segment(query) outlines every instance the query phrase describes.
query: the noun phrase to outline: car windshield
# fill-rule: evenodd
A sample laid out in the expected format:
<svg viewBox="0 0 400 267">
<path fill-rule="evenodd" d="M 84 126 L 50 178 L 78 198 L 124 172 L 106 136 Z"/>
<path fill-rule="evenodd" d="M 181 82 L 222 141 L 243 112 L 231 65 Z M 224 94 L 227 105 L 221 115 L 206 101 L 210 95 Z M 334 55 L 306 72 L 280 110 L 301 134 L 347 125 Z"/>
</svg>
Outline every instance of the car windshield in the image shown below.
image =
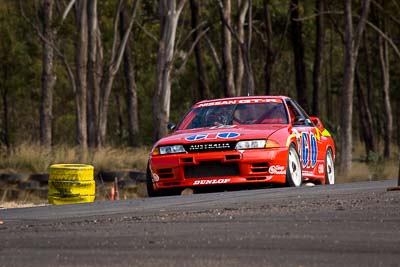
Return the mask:
<svg viewBox="0 0 400 267">
<path fill-rule="evenodd" d="M 288 124 L 288 119 L 287 114 L 283 103 L 269 102 L 267 103 L 248 103 L 242 104 L 222 105 L 202 107 L 194 108 L 187 114 L 178 127 L 178 130 L 198 128 L 219 126 L 224 125 L 265 124 Z"/>
</svg>

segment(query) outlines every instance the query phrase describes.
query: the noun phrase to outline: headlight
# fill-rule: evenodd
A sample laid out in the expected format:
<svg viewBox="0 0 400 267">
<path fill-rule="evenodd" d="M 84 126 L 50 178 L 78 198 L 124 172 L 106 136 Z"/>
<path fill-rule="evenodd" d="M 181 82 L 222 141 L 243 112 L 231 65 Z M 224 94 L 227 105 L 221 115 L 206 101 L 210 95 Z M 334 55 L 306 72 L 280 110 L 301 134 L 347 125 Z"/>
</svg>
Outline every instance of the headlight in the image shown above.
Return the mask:
<svg viewBox="0 0 400 267">
<path fill-rule="evenodd" d="M 161 146 L 157 149 L 159 149 L 159 153 L 160 155 L 171 154 L 180 153 L 184 153 L 186 152 L 183 146 L 181 145 L 173 145 L 169 146 Z"/>
<path fill-rule="evenodd" d="M 239 141 L 236 146 L 235 149 L 237 150 L 250 149 L 265 148 L 266 142 L 266 140 L 247 140 L 245 141 Z"/>
</svg>

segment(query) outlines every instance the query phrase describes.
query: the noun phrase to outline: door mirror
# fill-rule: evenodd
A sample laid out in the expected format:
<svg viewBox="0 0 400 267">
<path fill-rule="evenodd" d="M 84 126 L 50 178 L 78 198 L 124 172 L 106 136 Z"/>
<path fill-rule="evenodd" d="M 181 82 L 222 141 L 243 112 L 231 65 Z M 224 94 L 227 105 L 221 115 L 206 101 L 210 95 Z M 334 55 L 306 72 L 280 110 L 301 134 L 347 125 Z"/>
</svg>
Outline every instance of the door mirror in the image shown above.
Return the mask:
<svg viewBox="0 0 400 267">
<path fill-rule="evenodd" d="M 167 127 L 170 131 L 174 131 L 176 129 L 176 125 L 175 124 L 170 122 L 170 123 L 167 124 Z"/>
<path fill-rule="evenodd" d="M 312 126 L 312 121 L 310 119 L 299 116 L 298 115 L 295 119 L 293 124 L 296 125 Z"/>
<path fill-rule="evenodd" d="M 318 117 L 311 116 L 310 118 L 314 125 L 319 128 L 324 128 L 324 127 L 321 121 Z"/>
<path fill-rule="evenodd" d="M 305 122 L 305 118 L 301 117 L 302 116 L 297 116 L 294 120 L 293 124 L 296 125 L 303 125 Z"/>
</svg>

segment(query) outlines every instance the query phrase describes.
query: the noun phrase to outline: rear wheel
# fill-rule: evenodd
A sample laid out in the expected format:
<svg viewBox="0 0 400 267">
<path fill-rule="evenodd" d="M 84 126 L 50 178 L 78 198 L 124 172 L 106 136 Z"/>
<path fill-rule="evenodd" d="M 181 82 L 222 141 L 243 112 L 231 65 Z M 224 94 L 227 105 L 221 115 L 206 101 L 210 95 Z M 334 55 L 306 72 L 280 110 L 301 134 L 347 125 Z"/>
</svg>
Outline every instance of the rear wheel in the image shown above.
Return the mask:
<svg viewBox="0 0 400 267">
<path fill-rule="evenodd" d="M 301 165 L 299 157 L 298 152 L 297 152 L 294 144 L 291 144 L 289 148 L 288 155 L 287 165 L 286 176 L 286 184 L 292 187 L 297 187 L 301 186 L 302 180 L 302 174 Z"/>
<path fill-rule="evenodd" d="M 325 158 L 325 184 L 334 184 L 335 182 L 335 178 L 334 163 L 333 159 L 332 150 L 330 149 L 328 149 Z"/>
</svg>

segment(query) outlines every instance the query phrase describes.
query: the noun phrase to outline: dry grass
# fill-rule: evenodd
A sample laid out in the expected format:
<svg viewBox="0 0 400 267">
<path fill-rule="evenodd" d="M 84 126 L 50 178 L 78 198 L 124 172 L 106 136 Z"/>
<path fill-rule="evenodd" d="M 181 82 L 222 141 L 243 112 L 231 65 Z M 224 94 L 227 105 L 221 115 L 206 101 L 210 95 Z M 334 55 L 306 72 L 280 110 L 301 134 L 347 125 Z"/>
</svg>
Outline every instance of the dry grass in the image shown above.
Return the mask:
<svg viewBox="0 0 400 267">
<path fill-rule="evenodd" d="M 115 170 L 133 170 L 142 172 L 146 171 L 148 156 L 150 148 L 146 147 L 134 148 L 118 148 L 106 147 L 102 149 L 83 151 L 78 147 L 57 146 L 53 147 L 51 151 L 43 150 L 39 145 L 31 144 L 21 144 L 10 152 L 0 151 L 0 173 L 15 173 L 24 174 L 25 180 L 31 173 L 48 173 L 51 164 L 74 163 L 89 164 L 94 166 L 96 172 L 104 170 L 112 171 Z M 44 205 L 48 202 L 26 191 L 18 189 L 17 185 L 10 185 L 6 188 L 0 188 L 5 190 L 0 190 L 0 208 L 20 208 Z M 142 188 L 145 185 L 138 185 L 137 188 L 126 190 L 121 190 L 121 199 L 130 198 L 143 197 L 147 191 Z M 98 188 L 96 196 L 96 201 L 109 200 L 109 188 L 103 187 Z M 20 194 L 15 199 L 3 201 L 6 193 L 11 190 L 17 190 Z"/>
<path fill-rule="evenodd" d="M 82 150 L 76 147 L 59 146 L 55 147 L 50 151 L 42 150 L 39 145 L 26 144 L 22 144 L 8 154 L 0 150 L 0 173 L 47 173 L 50 165 L 58 163 L 80 163 L 93 165 L 96 171 L 107 170 L 135 170 L 145 172 L 150 149 L 149 147 L 133 148 L 116 148 L 108 147 L 96 150 L 82 152 Z M 345 183 L 349 182 L 381 180 L 396 178 L 398 174 L 398 162 L 397 158 L 398 152 L 394 151 L 394 156 L 392 160 L 387 161 L 378 156 L 372 157 L 367 165 L 365 158 L 365 153 L 361 144 L 356 144 L 354 151 L 354 159 L 350 173 L 345 176 L 337 176 L 336 183 Z M 20 201 L 4 202 L 0 202 L 0 208 L 19 208 L 46 205 L 46 201 L 25 195 Z M 146 189 L 144 184 L 139 184 L 136 188 L 121 191 L 121 199 L 140 197 L 146 196 Z M 96 201 L 102 201 L 109 200 L 109 195 L 110 187 L 98 187 L 96 197 Z"/>
<path fill-rule="evenodd" d="M 356 161 L 352 163 L 352 167 L 350 172 L 345 176 L 337 175 L 336 183 L 344 183 L 362 181 L 373 181 L 391 179 L 396 178 L 398 174 L 398 166 L 397 162 L 392 160 L 385 162 L 374 162 L 368 163 Z"/>
<path fill-rule="evenodd" d="M 51 164 L 62 163 L 76 163 L 89 164 L 94 166 L 96 171 L 107 170 L 118 170 L 133 169 L 144 172 L 146 169 L 150 147 L 130 148 L 119 148 L 107 147 L 96 150 L 83 152 L 79 147 L 57 146 L 50 151 L 44 150 L 38 145 L 32 144 L 22 144 L 14 149 L 8 154 L 0 150 L 0 173 L 46 173 Z M 370 180 L 380 180 L 397 177 L 398 164 L 397 160 L 385 161 L 377 156 L 371 160 L 368 164 L 365 161 L 365 154 L 363 145 L 359 143 L 354 146 L 354 159 L 350 173 L 345 177 L 337 176 L 337 182 L 367 181 Z M 397 150 L 393 154 L 397 155 Z"/>
<path fill-rule="evenodd" d="M 383 153 L 383 145 L 380 145 L 381 151 L 377 152 L 380 154 L 370 155 L 369 157 L 369 161 L 367 162 L 366 152 L 363 144 L 359 142 L 354 145 L 353 154 L 353 158 L 352 167 L 349 173 L 345 176 L 337 175 L 336 183 L 342 183 L 362 181 L 370 181 L 383 180 L 397 178 L 398 174 L 398 168 L 399 164 L 398 160 L 399 156 L 399 151 L 397 150 L 397 146 L 393 145 L 392 157 L 390 160 L 386 160 L 381 156 Z"/>
<path fill-rule="evenodd" d="M 145 171 L 147 164 L 149 149 L 148 147 L 134 148 L 115 148 L 107 147 L 100 149 L 89 151 L 83 151 L 77 147 L 57 146 L 50 151 L 41 149 L 40 146 L 31 144 L 22 144 L 14 149 L 8 154 L 3 151 L 1 154 L 0 168 L 0 172 L 39 173 L 46 173 L 51 164 L 66 163 L 76 163 L 89 164 L 94 166 L 96 171 L 105 170 L 130 169 L 135 169 L 141 171 Z"/>
</svg>

